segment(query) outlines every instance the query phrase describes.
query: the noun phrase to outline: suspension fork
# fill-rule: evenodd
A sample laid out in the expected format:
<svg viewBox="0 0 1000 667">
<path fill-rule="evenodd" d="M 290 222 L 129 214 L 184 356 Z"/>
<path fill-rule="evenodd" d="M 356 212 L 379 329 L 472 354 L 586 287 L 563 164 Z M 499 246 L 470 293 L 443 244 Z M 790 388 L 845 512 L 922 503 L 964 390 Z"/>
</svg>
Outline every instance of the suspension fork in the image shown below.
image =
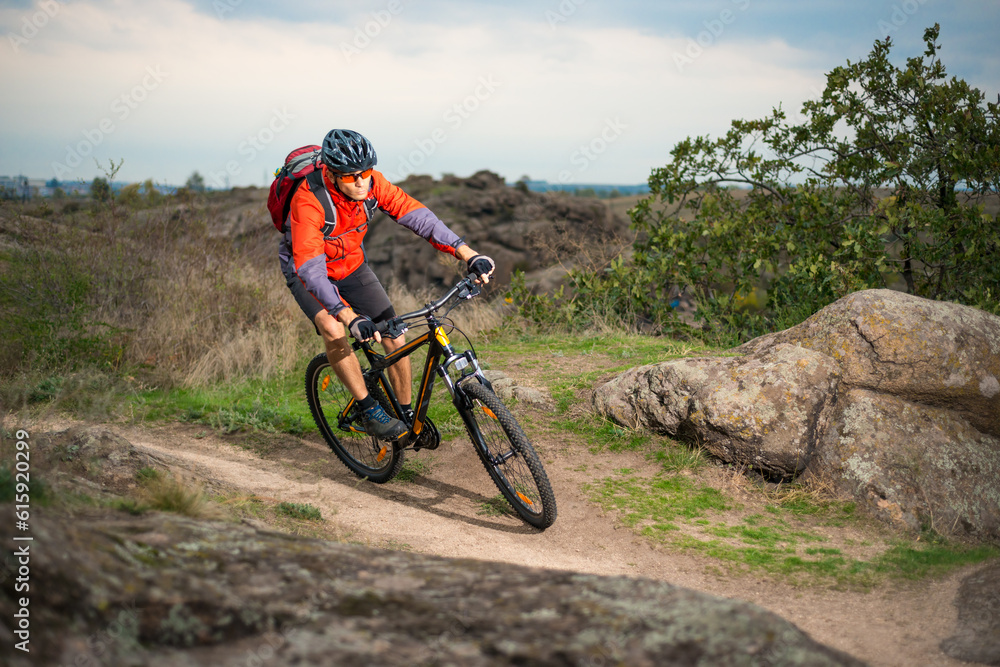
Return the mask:
<svg viewBox="0 0 1000 667">
<path fill-rule="evenodd" d="M 438 326 L 434 328 L 435 341 L 440 348 L 438 357 L 444 359 L 437 365 L 436 370 L 449 390 L 456 408 L 460 410 L 471 408 L 471 401 L 462 389 L 462 384 L 474 375 L 483 384 L 492 390 L 492 386 L 483 374 L 475 355 L 470 349 L 460 353 L 456 353 L 443 327 Z M 453 374 L 457 374 L 457 378 L 453 379 Z"/>
</svg>

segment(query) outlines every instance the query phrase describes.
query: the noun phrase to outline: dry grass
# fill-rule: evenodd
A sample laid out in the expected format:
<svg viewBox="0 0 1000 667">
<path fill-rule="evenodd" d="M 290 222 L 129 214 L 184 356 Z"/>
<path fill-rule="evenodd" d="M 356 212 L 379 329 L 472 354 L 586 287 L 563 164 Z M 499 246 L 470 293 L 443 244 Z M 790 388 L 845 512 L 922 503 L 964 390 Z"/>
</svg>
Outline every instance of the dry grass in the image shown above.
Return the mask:
<svg viewBox="0 0 1000 667">
<path fill-rule="evenodd" d="M 195 518 L 216 519 L 225 518 L 226 514 L 219 505 L 211 500 L 201 485 L 195 482 L 183 480 L 169 474 L 160 473 L 154 475 L 143 484 L 139 500 L 147 509 L 171 512 Z"/>
<path fill-rule="evenodd" d="M 43 367 L 56 363 L 65 374 L 66 349 L 77 361 L 88 357 L 101 366 L 137 368 L 147 382 L 162 385 L 197 385 L 250 374 L 266 379 L 295 366 L 315 345 L 315 333 L 298 309 L 280 276 L 274 252 L 277 237 L 265 218 L 253 218 L 255 211 L 223 212 L 218 207 L 241 208 L 228 199 L 217 205 L 205 200 L 135 210 L 116 205 L 91 208 L 91 203 L 49 213 L 45 219 L 31 215 L 32 209 L 6 204 L 0 212 L 0 228 L 9 242 L 8 270 L 28 277 L 23 289 L 33 300 L 23 301 L 19 310 L 4 314 L 13 331 L 54 331 L 49 323 L 60 318 L 68 322 L 46 341 L 21 336 L 17 355 L 4 362 L 0 372 L 12 375 L 24 369 L 45 373 Z M 84 348 L 70 340 L 92 336 Z M 237 230 L 232 218 L 243 222 Z"/>
<path fill-rule="evenodd" d="M 478 333 L 499 327 L 503 318 L 500 309 L 480 296 L 460 305 L 449 314 L 449 318 L 454 322 L 458 328 L 471 336 Z M 414 293 L 399 284 L 390 286 L 387 291 L 397 313 L 413 312 L 444 295 L 428 291 Z"/>
</svg>

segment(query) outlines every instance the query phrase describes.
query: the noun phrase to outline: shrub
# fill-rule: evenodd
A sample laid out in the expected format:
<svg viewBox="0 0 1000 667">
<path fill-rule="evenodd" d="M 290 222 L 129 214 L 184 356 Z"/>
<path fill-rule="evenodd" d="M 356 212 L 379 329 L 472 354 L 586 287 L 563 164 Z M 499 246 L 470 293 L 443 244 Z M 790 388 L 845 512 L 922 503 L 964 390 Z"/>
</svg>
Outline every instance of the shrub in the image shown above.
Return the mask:
<svg viewBox="0 0 1000 667">
<path fill-rule="evenodd" d="M 748 338 L 806 316 L 845 295 L 859 289 L 889 287 L 929 298 L 953 300 L 997 312 L 1000 299 L 1000 225 L 984 208 L 1000 194 L 1000 104 L 985 102 L 984 94 L 960 79 L 948 78 L 938 54 L 938 25 L 925 31 L 925 52 L 900 68 L 889 63 L 890 38 L 877 42 L 866 60 L 830 71 L 822 98 L 804 104 L 802 123 L 790 124 L 780 107 L 761 120 L 734 120 L 730 131 L 720 139 L 689 138 L 674 146 L 671 163 L 654 171 L 649 180 L 652 195 L 630 211 L 637 238 L 630 261 L 620 261 L 595 276 L 572 275 L 586 286 L 579 297 L 628 308 L 662 326 L 673 317 L 669 291 L 683 285 L 692 291 L 698 303 L 700 319 L 710 328 Z M 761 310 L 747 306 L 754 293 L 765 287 L 766 301 Z"/>
</svg>

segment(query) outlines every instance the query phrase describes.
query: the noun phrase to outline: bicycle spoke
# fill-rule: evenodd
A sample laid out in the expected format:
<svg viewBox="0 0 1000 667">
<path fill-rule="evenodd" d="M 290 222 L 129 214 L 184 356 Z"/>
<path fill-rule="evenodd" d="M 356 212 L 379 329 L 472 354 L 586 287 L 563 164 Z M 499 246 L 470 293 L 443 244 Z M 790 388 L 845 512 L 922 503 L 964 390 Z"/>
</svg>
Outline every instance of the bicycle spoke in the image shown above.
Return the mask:
<svg viewBox="0 0 1000 667">
<path fill-rule="evenodd" d="M 307 370 L 306 383 L 306 392 L 311 411 L 323 437 L 336 455 L 349 469 L 357 475 L 377 483 L 383 483 L 393 478 L 402 466 L 402 453 L 392 446 L 364 433 L 352 430 L 350 421 L 341 429 L 340 422 L 341 411 L 352 401 L 352 397 L 330 368 L 325 356 L 321 354 L 314 358 Z M 386 403 L 384 396 L 378 397 L 381 402 Z"/>
</svg>

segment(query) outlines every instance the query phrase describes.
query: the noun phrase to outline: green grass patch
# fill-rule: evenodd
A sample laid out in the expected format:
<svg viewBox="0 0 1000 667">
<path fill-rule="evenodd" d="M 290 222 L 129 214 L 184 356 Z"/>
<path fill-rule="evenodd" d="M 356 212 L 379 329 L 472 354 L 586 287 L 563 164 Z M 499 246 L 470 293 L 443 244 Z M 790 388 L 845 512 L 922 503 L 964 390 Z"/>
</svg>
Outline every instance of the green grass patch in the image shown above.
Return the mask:
<svg viewBox="0 0 1000 667">
<path fill-rule="evenodd" d="M 125 497 L 112 500 L 109 504 L 112 508 L 135 516 L 142 515 L 150 509 L 149 505 L 141 500 L 135 498 Z"/>
<path fill-rule="evenodd" d="M 517 516 L 513 509 L 507 501 L 502 495 L 499 494 L 480 503 L 476 514 L 483 516 L 497 517 L 502 516 Z"/>
<path fill-rule="evenodd" d="M 605 478 L 599 485 L 587 485 L 586 489 L 604 507 L 621 512 L 623 522 L 628 526 L 661 525 L 680 519 L 695 519 L 703 517 L 711 510 L 722 511 L 731 508 L 722 493 L 710 487 L 697 485 L 689 479 L 678 476 L 659 475 L 649 480 L 631 476 L 630 471 L 623 469 L 616 477 Z"/>
<path fill-rule="evenodd" d="M 319 509 L 310 504 L 284 502 L 280 502 L 275 507 L 276 513 L 295 519 L 313 521 L 321 521 L 322 517 Z"/>
<path fill-rule="evenodd" d="M 308 361 L 304 361 L 299 370 L 269 381 L 250 379 L 203 387 L 152 391 L 141 394 L 139 400 L 144 417 L 155 420 L 177 420 L 208 425 L 224 434 L 246 431 L 283 432 L 297 435 L 317 431 L 305 398 L 303 386 L 304 370 Z"/>
<path fill-rule="evenodd" d="M 409 456 L 403 460 L 403 464 L 399 472 L 396 476 L 393 481 L 408 483 L 413 481 L 417 478 L 429 474 L 432 467 L 432 463 L 430 459 L 426 457 L 421 457 Z"/>
<path fill-rule="evenodd" d="M 520 359 L 526 357 L 542 360 L 554 358 L 564 365 L 567 359 L 576 356 L 599 356 L 628 362 L 625 366 L 630 367 L 672 358 L 712 353 L 712 348 L 696 343 L 680 341 L 664 337 L 646 336 L 621 332 L 596 334 L 540 333 L 520 330 L 515 333 L 502 332 L 497 336 L 492 337 L 488 345 L 480 346 L 491 354 L 515 356 Z"/>
<path fill-rule="evenodd" d="M 855 504 L 818 500 L 806 492 L 794 487 L 768 494 L 774 501 L 761 512 L 735 518 L 731 511 L 741 509 L 719 491 L 684 475 L 660 473 L 651 478 L 640 478 L 627 468 L 613 475 L 584 488 L 601 507 L 619 512 L 622 523 L 644 536 L 673 548 L 700 553 L 728 565 L 738 571 L 760 571 L 798 583 L 818 583 L 849 587 L 868 588 L 888 579 L 917 579 L 944 574 L 957 568 L 1000 556 L 1000 549 L 994 546 L 968 546 L 929 534 L 910 540 L 894 535 L 886 535 L 879 554 L 866 558 L 850 555 L 854 540 L 837 541 L 818 529 L 825 526 L 851 523 L 861 529 L 867 524 L 855 515 Z"/>
<path fill-rule="evenodd" d="M 704 450 L 699 447 L 694 447 L 665 438 L 660 448 L 654 454 L 654 458 L 661 466 L 663 471 L 667 473 L 690 472 L 697 472 L 709 464 L 710 460 Z"/>
<path fill-rule="evenodd" d="M 944 574 L 958 567 L 981 562 L 1000 556 L 1000 549 L 991 545 L 970 546 L 966 545 L 958 545 L 934 536 L 929 540 L 924 540 L 920 543 L 898 542 L 874 560 L 874 569 L 878 574 L 895 573 L 899 576 L 909 579 L 917 579 Z"/>
</svg>

